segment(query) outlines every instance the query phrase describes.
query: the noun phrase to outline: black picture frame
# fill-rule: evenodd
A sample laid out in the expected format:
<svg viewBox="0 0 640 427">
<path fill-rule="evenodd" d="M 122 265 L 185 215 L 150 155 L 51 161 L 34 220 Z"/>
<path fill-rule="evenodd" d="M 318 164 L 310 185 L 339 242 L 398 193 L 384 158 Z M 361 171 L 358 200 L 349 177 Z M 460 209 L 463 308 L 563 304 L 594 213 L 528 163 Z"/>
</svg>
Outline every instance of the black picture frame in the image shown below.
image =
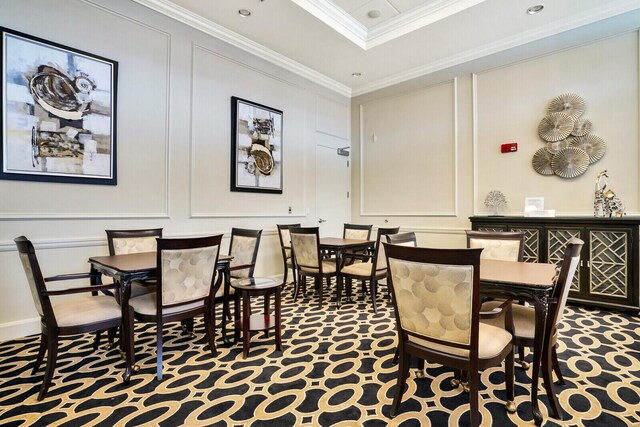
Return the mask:
<svg viewBox="0 0 640 427">
<path fill-rule="evenodd" d="M 11 180 L 108 185 L 117 185 L 117 96 L 118 62 L 110 59 L 0 26 L 2 69 L 2 101 L 0 105 L 0 115 L 2 119 L 2 146 L 0 150 L 0 179 Z"/>
<path fill-rule="evenodd" d="M 231 141 L 230 190 L 234 192 L 245 192 L 283 194 L 283 111 L 234 96 L 231 100 Z"/>
</svg>

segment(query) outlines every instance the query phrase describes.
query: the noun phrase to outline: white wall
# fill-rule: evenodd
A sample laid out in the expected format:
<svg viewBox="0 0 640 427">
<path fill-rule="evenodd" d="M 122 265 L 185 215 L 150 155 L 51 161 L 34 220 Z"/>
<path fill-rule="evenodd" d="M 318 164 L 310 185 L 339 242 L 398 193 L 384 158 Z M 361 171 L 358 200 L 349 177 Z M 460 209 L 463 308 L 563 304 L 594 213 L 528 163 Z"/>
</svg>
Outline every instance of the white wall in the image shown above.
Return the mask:
<svg viewBox="0 0 640 427">
<path fill-rule="evenodd" d="M 88 270 L 87 257 L 108 253 L 103 229 L 163 227 L 167 237 L 224 233 L 227 238 L 232 226 L 264 229 L 256 270 L 257 275 L 282 274 L 282 264 L 275 223 L 299 222 L 311 225 L 316 217 L 316 181 L 315 146 L 317 132 L 341 136 L 341 145 L 349 145 L 349 100 L 283 69 L 126 0 L 26 0 L 0 3 L 0 25 L 118 61 L 118 186 L 112 186 L 0 181 L 0 294 L 5 296 L 0 301 L 0 341 L 40 331 L 36 314 L 12 239 L 24 234 L 34 242 L 45 276 Z M 284 191 L 282 195 L 229 192 L 230 136 L 230 96 L 245 98 L 284 111 Z"/>
<path fill-rule="evenodd" d="M 640 185 L 638 172 L 639 38 L 636 20 L 631 28 L 617 29 L 602 23 L 532 44 L 352 99 L 352 136 L 354 151 L 352 218 L 354 222 L 401 226 L 405 231 L 416 230 L 421 245 L 439 247 L 464 247 L 464 230 L 470 228 L 469 216 L 491 214 L 483 203 L 490 190 L 502 190 L 509 203 L 505 215 L 522 215 L 524 198 L 528 196 L 544 196 L 547 209 L 557 209 L 557 215 L 593 215 L 594 184 L 597 173 L 609 169 L 609 183 L 626 205 L 628 214 L 638 214 Z M 537 134 L 537 127 L 551 99 L 565 92 L 575 92 L 586 100 L 585 116 L 593 122 L 594 132 L 607 142 L 607 154 L 578 179 L 564 180 L 556 176 L 541 176 L 534 171 L 531 162 L 534 152 L 544 145 Z M 518 153 L 500 154 L 500 144 L 513 141 L 519 143 Z M 373 142 L 372 133 L 378 134 L 377 142 Z"/>
</svg>

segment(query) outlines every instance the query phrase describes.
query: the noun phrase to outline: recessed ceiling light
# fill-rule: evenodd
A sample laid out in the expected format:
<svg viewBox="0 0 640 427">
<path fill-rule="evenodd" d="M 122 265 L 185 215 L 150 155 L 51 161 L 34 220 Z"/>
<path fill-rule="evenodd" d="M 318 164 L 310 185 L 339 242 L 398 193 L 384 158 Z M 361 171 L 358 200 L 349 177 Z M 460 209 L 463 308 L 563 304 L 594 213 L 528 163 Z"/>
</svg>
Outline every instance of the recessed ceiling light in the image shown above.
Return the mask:
<svg viewBox="0 0 640 427">
<path fill-rule="evenodd" d="M 238 14 L 242 17 L 247 17 L 251 16 L 252 12 L 250 10 L 246 9 L 240 9 L 239 11 L 238 9 Z"/>
<path fill-rule="evenodd" d="M 533 6 L 532 6 L 527 9 L 527 14 L 532 15 L 533 15 L 543 10 L 544 6 L 542 5 L 535 5 Z"/>
<path fill-rule="evenodd" d="M 356 77 L 356 78 L 361 76 L 363 74 L 359 72 L 354 72 L 353 74 L 352 72 L 352 77 Z"/>
<path fill-rule="evenodd" d="M 381 16 L 381 14 L 380 10 L 370 10 L 367 14 L 368 17 L 372 19 L 375 19 Z"/>
</svg>

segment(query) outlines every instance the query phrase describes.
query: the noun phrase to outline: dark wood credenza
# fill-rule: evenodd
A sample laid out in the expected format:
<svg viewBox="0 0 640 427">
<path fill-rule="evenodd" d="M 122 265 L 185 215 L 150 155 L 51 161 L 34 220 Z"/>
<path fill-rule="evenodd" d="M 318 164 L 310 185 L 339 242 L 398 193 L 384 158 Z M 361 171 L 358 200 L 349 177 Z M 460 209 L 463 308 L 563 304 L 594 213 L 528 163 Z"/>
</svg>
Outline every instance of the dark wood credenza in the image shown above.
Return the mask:
<svg viewBox="0 0 640 427">
<path fill-rule="evenodd" d="M 572 217 L 557 217 L 551 218 L 529 217 L 471 216 L 472 230 L 487 231 L 524 231 L 525 237 L 524 260 L 528 262 L 549 262 L 558 264 L 562 259 L 567 242 L 573 237 L 578 237 L 585 242 L 580 263 L 570 289 L 569 300 L 581 304 L 639 312 L 640 308 L 639 273 L 639 238 L 640 216 L 616 218 Z"/>
</svg>

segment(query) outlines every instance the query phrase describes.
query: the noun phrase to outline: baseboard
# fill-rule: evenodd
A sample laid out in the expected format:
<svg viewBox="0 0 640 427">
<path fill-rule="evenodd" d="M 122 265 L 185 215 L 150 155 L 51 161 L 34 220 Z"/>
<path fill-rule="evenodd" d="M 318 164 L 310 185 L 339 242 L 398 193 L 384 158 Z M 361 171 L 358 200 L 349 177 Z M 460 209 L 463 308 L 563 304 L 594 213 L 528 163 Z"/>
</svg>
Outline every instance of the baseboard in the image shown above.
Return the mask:
<svg viewBox="0 0 640 427">
<path fill-rule="evenodd" d="M 40 318 L 30 318 L 11 322 L 0 324 L 0 342 L 2 342 L 35 334 L 40 332 Z"/>
</svg>

